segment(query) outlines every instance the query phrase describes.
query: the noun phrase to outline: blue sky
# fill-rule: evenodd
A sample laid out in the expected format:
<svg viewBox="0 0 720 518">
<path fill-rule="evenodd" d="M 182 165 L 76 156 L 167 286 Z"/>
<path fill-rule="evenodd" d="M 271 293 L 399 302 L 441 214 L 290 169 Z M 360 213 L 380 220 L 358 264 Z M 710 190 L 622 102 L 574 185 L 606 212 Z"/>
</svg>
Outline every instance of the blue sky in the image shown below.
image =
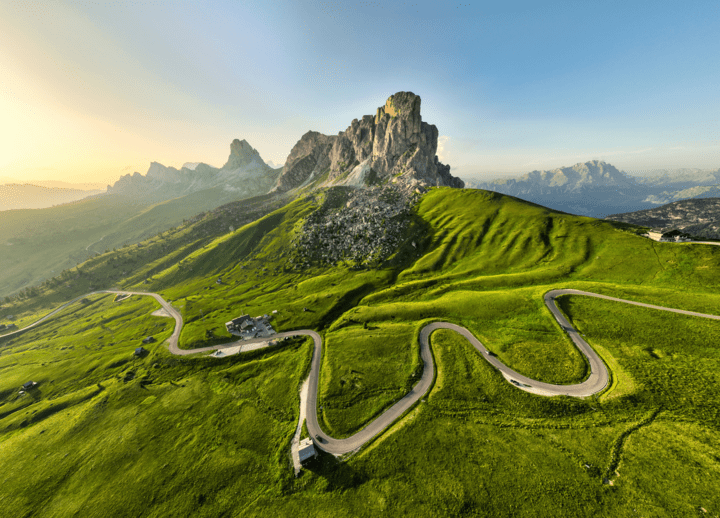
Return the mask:
<svg viewBox="0 0 720 518">
<path fill-rule="evenodd" d="M 0 135 L 0 177 L 110 182 L 126 172 L 146 171 L 151 160 L 178 167 L 187 161 L 202 161 L 219 166 L 226 160 L 232 138 L 246 139 L 267 160 L 282 164 L 297 140 L 309 129 L 335 135 L 364 114 L 372 114 L 396 91 L 412 91 L 422 97 L 422 119 L 439 127 L 439 155 L 458 177 L 488 177 L 564 166 L 599 158 L 628 171 L 683 167 L 716 168 L 720 166 L 720 13 L 719 2 L 668 3 L 660 2 L 359 2 L 246 0 L 233 2 L 88 2 L 3 2 L 0 7 L 0 105 L 3 123 Z"/>
</svg>

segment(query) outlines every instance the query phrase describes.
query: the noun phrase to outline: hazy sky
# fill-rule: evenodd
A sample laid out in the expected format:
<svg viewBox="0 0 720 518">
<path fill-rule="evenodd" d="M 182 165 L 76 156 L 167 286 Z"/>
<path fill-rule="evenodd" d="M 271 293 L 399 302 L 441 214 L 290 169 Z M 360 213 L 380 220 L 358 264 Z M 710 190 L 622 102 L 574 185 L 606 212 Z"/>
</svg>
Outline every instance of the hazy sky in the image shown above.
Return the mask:
<svg viewBox="0 0 720 518">
<path fill-rule="evenodd" d="M 231 1 L 0 1 L 0 177 L 110 183 L 128 171 L 145 173 L 151 161 L 177 167 L 190 160 L 221 166 L 226 160 L 232 138 L 246 139 L 267 160 L 282 164 L 293 146 L 308 129 L 335 135 L 364 114 L 372 114 L 395 91 L 412 91 L 422 97 L 422 118 L 440 129 L 439 157 L 459 176 L 486 176 L 566 166 L 592 159 L 603 159 L 624 170 L 685 167 L 720 168 L 720 2 L 603 1 L 535 2 L 489 1 L 363 2 L 243 0 Z"/>
</svg>

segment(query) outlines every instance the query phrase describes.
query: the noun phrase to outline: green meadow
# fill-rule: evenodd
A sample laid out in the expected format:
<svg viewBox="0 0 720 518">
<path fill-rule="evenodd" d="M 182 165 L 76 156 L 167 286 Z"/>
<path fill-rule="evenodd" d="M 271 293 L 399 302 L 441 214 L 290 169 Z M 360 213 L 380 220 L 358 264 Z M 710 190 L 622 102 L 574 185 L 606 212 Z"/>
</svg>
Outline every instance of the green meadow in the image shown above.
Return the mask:
<svg viewBox="0 0 720 518">
<path fill-rule="evenodd" d="M 382 435 L 342 462 L 324 453 L 309 463 L 299 478 L 294 478 L 288 448 L 297 423 L 299 386 L 309 370 L 310 340 L 297 340 L 286 346 L 221 359 L 171 356 L 163 342 L 172 332 L 173 319 L 150 316 L 159 306 L 152 298 L 135 296 L 116 303 L 113 295 L 97 295 L 70 307 L 46 323 L 18 337 L 0 341 L 0 458 L 6 469 L 0 485 L 0 503 L 9 516 L 289 516 L 303 513 L 314 516 L 720 516 L 720 477 L 719 322 L 579 296 L 562 296 L 557 304 L 611 369 L 611 383 L 603 393 L 588 399 L 533 396 L 510 385 L 460 336 L 444 329 L 430 337 L 437 375 L 428 395 Z M 186 349 L 231 341 L 223 323 L 236 316 L 271 314 L 277 331 L 313 328 L 325 338 L 318 402 L 321 427 L 336 438 L 357 432 L 410 389 L 422 370 L 417 337 L 424 324 L 443 319 L 466 327 L 509 367 L 534 379 L 561 384 L 580 383 L 589 373 L 585 361 L 543 304 L 543 294 L 554 288 L 573 288 L 658 305 L 720 315 L 720 247 L 652 242 L 639 236 L 639 227 L 569 215 L 488 191 L 437 188 L 424 195 L 414 211 L 407 238 L 389 261 L 373 270 L 340 263 L 331 267 L 290 268 L 286 262 L 304 219 L 325 201 L 322 191 L 294 201 L 243 226 L 228 231 L 227 215 L 211 213 L 142 243 L 101 254 L 41 286 L 35 296 L 16 299 L 0 309 L 26 323 L 93 286 L 158 292 L 181 311 L 185 323 L 179 344 Z M 157 338 L 143 358 L 131 354 L 148 334 Z M 38 388 L 20 397 L 19 386 L 32 379 Z"/>
<path fill-rule="evenodd" d="M 3 252 L 0 256 L 0 299 L 12 294 L 27 293 L 34 297 L 46 288 L 52 287 L 50 280 L 60 278 L 65 284 L 64 289 L 74 288 L 67 277 L 60 277 L 61 273 L 95 256 L 158 236 L 175 234 L 175 227 L 188 220 L 198 220 L 198 215 L 222 205 L 217 222 L 223 221 L 225 232 L 231 226 L 238 228 L 253 219 L 266 214 L 282 203 L 275 200 L 268 204 L 273 209 L 261 208 L 268 200 L 267 195 L 239 202 L 237 194 L 217 187 L 170 199 L 141 198 L 123 195 L 110 195 L 90 198 L 49 208 L 0 211 L 0 242 Z M 145 254 L 139 263 L 115 264 L 114 272 L 106 271 L 96 279 L 84 279 L 98 283 L 132 276 L 139 264 L 146 265 L 154 259 L 170 253 L 169 247 L 154 247 L 161 254 Z M 185 237 L 184 241 L 191 247 L 193 242 L 204 243 L 210 232 L 201 225 L 195 227 L 195 234 Z"/>
</svg>

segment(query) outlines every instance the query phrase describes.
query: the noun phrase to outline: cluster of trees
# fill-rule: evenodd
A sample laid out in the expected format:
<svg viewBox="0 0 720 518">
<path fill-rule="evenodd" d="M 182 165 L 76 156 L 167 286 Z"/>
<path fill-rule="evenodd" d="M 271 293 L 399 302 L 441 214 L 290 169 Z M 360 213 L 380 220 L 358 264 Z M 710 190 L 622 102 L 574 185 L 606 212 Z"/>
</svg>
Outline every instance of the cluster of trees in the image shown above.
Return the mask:
<svg viewBox="0 0 720 518">
<path fill-rule="evenodd" d="M 689 234 L 676 229 L 674 229 L 669 231 L 662 234 L 661 238 L 666 239 L 675 240 L 676 238 L 683 239 L 687 239 L 691 240 L 694 237 Z"/>
</svg>

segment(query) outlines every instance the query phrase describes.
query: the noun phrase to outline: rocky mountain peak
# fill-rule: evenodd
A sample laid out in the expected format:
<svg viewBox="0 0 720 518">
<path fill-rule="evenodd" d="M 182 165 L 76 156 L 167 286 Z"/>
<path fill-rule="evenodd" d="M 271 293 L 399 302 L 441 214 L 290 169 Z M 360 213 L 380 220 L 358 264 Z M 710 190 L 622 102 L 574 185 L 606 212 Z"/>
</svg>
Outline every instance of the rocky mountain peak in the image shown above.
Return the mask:
<svg viewBox="0 0 720 518">
<path fill-rule="evenodd" d="M 564 167 L 551 170 L 533 171 L 516 179 L 504 180 L 493 182 L 498 184 L 524 186 L 521 188 L 538 190 L 547 189 L 561 189 L 565 192 L 575 191 L 589 187 L 610 186 L 629 186 L 635 183 L 632 179 L 612 165 L 598 160 L 594 160 L 583 163 L 578 163 L 571 167 Z M 512 195 L 524 194 L 521 191 Z"/>
<path fill-rule="evenodd" d="M 176 176 L 178 172 L 175 168 L 170 168 L 163 165 L 157 162 L 151 162 L 150 166 L 145 176 L 149 179 L 153 179 L 159 181 L 173 181 Z M 140 173 L 135 172 L 133 176 L 141 177 Z"/>
<path fill-rule="evenodd" d="M 411 188 L 422 185 L 463 187 L 463 181 L 450 175 L 450 166 L 439 163 L 436 155 L 438 134 L 437 128 L 422 121 L 420 114 L 421 98 L 412 92 L 398 92 L 388 98 L 384 106 L 377 108 L 375 116 L 369 115 L 353 120 L 348 128 L 336 136 L 328 136 L 312 131 L 305 134 L 292 149 L 274 190 L 285 191 L 317 181 L 317 186 L 346 185 L 359 187 L 383 183 L 393 183 Z"/>
<path fill-rule="evenodd" d="M 622 173 L 614 166 L 603 161 L 597 160 L 593 160 L 583 163 L 579 163 L 573 166 L 572 169 L 581 175 L 586 176 L 592 176 L 600 178 L 612 179 L 616 180 L 620 178 L 625 179 L 626 175 Z"/>
<path fill-rule="evenodd" d="M 237 169 L 248 165 L 253 162 L 257 162 L 260 164 L 266 165 L 260 156 L 259 152 L 255 149 L 244 139 L 242 140 L 234 139 L 230 146 L 230 154 L 226 163 L 222 169 L 229 170 Z"/>
<path fill-rule="evenodd" d="M 420 121 L 420 112 L 421 98 L 411 92 L 398 92 L 388 98 L 384 107 L 378 107 L 374 123 L 378 124 L 386 114 L 392 117 L 403 117 L 411 121 L 419 127 Z"/>
</svg>

